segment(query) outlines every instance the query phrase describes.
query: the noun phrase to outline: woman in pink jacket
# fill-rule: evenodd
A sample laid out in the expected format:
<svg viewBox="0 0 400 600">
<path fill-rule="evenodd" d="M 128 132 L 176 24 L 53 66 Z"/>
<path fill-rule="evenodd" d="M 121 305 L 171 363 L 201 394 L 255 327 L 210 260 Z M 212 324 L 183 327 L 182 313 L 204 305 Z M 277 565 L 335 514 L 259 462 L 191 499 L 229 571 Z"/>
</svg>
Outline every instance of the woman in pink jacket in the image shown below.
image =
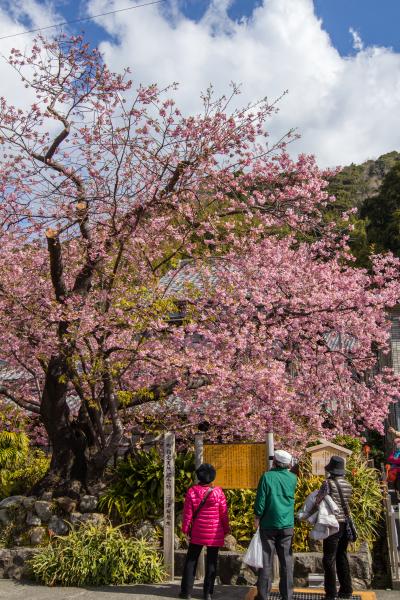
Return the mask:
<svg viewBox="0 0 400 600">
<path fill-rule="evenodd" d="M 189 488 L 185 498 L 182 527 L 182 531 L 189 539 L 189 545 L 186 557 L 181 585 L 180 598 L 190 599 L 193 588 L 198 559 L 203 546 L 207 546 L 206 569 L 203 590 L 204 600 L 211 600 L 217 568 L 218 549 L 224 546 L 224 537 L 229 531 L 229 525 L 226 499 L 222 489 L 211 485 L 216 476 L 215 468 L 209 464 L 203 464 L 195 471 L 199 483 Z"/>
</svg>

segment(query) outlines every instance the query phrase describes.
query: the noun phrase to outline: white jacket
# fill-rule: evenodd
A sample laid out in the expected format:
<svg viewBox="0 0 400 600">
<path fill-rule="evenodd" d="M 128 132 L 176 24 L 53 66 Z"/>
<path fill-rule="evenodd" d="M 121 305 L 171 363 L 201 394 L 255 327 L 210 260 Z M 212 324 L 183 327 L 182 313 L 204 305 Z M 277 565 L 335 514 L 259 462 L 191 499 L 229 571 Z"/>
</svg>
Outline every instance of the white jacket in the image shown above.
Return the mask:
<svg viewBox="0 0 400 600">
<path fill-rule="evenodd" d="M 339 531 L 339 524 L 335 515 L 339 512 L 339 508 L 330 495 L 326 495 L 317 508 L 315 505 L 315 500 L 319 490 L 316 490 L 307 497 L 303 507 L 297 514 L 297 518 L 301 521 L 308 521 L 313 527 L 310 533 L 310 538 L 317 540 L 322 540 L 330 536 Z"/>
</svg>

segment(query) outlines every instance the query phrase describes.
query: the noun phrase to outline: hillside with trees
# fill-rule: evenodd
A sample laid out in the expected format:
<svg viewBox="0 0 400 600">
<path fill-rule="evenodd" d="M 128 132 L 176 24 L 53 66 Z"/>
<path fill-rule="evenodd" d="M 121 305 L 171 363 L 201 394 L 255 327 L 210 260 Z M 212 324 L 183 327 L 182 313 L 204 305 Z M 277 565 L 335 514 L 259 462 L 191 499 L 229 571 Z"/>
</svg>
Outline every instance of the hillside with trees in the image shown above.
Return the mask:
<svg viewBox="0 0 400 600">
<path fill-rule="evenodd" d="M 399 232 L 400 216 L 400 152 L 393 151 L 379 157 L 375 160 L 369 160 L 359 165 L 352 164 L 345 167 L 331 179 L 328 189 L 329 193 L 336 198 L 335 202 L 329 203 L 325 210 L 325 220 L 330 221 L 335 221 L 341 231 L 348 230 L 351 249 L 357 260 L 357 264 L 361 266 L 368 266 L 370 254 L 391 250 L 398 255 L 400 248 L 400 236 Z M 342 213 L 354 210 L 347 220 L 342 218 Z"/>
</svg>

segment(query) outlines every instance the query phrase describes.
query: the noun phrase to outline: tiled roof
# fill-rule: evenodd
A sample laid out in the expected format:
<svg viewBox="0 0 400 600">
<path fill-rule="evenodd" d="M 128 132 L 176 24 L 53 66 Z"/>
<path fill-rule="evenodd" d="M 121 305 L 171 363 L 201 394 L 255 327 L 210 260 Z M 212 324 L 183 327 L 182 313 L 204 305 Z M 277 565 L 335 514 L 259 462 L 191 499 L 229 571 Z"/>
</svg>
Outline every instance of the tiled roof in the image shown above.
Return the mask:
<svg viewBox="0 0 400 600">
<path fill-rule="evenodd" d="M 206 280 L 208 285 L 212 285 L 216 283 L 218 279 L 218 272 L 220 263 L 217 259 L 211 264 L 206 265 L 198 263 L 192 260 L 182 260 L 177 268 L 166 273 L 160 280 L 160 284 L 167 294 L 179 299 L 184 300 L 193 290 L 200 291 L 204 290 Z"/>
</svg>

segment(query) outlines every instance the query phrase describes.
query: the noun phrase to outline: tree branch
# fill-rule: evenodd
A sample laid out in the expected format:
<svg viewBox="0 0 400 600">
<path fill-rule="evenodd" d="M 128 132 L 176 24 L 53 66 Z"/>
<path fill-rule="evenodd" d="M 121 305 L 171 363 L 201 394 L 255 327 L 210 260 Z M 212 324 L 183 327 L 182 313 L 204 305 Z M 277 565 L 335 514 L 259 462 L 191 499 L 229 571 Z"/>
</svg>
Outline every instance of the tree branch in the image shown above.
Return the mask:
<svg viewBox="0 0 400 600">
<path fill-rule="evenodd" d="M 2 385 L 0 385 L 0 395 L 2 395 L 13 402 L 20 407 L 28 411 L 32 412 L 36 414 L 40 414 L 40 406 L 34 403 L 25 400 L 17 396 L 9 390 Z"/>
<path fill-rule="evenodd" d="M 60 242 L 56 232 L 49 228 L 46 233 L 48 249 L 50 258 L 50 266 L 51 278 L 57 301 L 62 303 L 67 294 L 67 291 L 63 275 L 63 265 L 62 250 Z"/>
</svg>

